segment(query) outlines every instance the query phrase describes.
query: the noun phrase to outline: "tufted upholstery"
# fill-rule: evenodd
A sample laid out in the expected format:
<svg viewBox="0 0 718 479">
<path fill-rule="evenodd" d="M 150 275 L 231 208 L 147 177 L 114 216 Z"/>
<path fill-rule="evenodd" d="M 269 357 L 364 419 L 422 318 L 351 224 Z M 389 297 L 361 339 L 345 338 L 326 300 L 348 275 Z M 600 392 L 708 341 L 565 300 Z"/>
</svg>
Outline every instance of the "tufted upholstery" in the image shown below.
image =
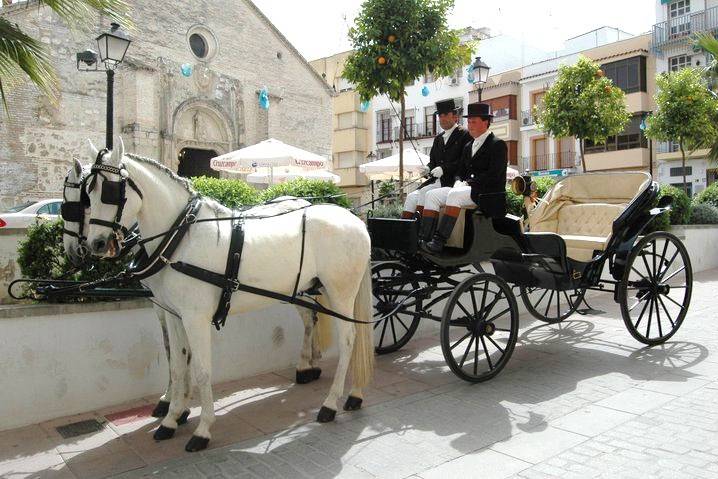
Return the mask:
<svg viewBox="0 0 718 479">
<path fill-rule="evenodd" d="M 568 257 L 580 261 L 590 261 L 594 250 L 604 250 L 611 236 L 613 222 L 625 209 L 630 202 L 650 185 L 650 175 L 642 172 L 622 172 L 620 173 L 595 173 L 568 177 L 556 184 L 546 195 L 530 216 L 530 226 L 532 232 L 553 232 L 562 236 L 566 243 Z"/>
</svg>

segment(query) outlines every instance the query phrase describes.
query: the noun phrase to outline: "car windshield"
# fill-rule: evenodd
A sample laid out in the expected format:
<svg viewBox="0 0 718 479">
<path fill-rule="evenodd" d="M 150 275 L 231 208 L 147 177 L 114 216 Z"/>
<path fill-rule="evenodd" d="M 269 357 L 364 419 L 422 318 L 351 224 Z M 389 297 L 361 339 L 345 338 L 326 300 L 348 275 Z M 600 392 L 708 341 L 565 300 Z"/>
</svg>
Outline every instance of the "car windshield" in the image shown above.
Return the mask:
<svg viewBox="0 0 718 479">
<path fill-rule="evenodd" d="M 31 206 L 37 202 L 32 201 L 30 202 L 22 203 L 22 204 L 14 206 L 5 210 L 5 213 L 16 213 L 23 210 L 28 207 Z"/>
</svg>

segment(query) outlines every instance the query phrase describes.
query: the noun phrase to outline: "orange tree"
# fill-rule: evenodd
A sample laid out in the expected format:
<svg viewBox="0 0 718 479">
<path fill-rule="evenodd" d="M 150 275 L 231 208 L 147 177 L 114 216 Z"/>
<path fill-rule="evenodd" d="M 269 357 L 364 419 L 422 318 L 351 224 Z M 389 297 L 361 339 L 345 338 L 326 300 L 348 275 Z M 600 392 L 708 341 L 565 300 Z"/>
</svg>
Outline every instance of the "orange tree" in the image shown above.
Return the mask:
<svg viewBox="0 0 718 479">
<path fill-rule="evenodd" d="M 446 16 L 454 5 L 454 0 L 365 0 L 349 34 L 354 51 L 345 64 L 343 77 L 353 83 L 362 100 L 366 101 L 377 95 L 387 95 L 391 101 L 400 102 L 401 108 L 399 145 L 400 153 L 400 187 L 403 183 L 403 151 L 405 103 L 405 87 L 430 70 L 435 76 L 451 76 L 457 68 L 470 64 L 474 43 L 461 44 L 458 30 L 449 29 Z"/>
<path fill-rule="evenodd" d="M 543 97 L 543 106 L 534 108 L 537 126 L 542 130 L 557 138 L 572 137 L 579 139 L 581 159 L 583 170 L 587 172 L 584 155 L 584 140 L 588 139 L 599 144 L 604 143 L 609 136 L 617 135 L 624 129 L 630 118 L 625 103 L 625 94 L 621 89 L 613 85 L 612 81 L 605 77 L 598 64 L 583 56 L 573 65 L 565 65 L 560 67 L 557 79 Z"/>
</svg>

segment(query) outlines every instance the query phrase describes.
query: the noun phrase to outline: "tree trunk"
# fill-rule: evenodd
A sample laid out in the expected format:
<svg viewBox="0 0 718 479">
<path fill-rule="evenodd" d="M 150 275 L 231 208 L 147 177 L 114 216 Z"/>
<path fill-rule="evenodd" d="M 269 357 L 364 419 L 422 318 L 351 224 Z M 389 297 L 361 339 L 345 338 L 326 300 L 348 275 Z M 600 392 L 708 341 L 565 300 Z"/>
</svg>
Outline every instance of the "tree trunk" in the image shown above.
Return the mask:
<svg viewBox="0 0 718 479">
<path fill-rule="evenodd" d="M 403 144 L 405 129 L 405 97 L 402 92 L 401 101 L 400 121 L 399 142 L 399 200 L 402 205 L 404 201 L 403 179 L 404 177 L 403 164 Z"/>
<path fill-rule="evenodd" d="M 583 139 L 579 138 L 579 145 L 581 161 L 582 168 L 584 173 L 588 172 L 587 171 L 585 162 L 584 149 L 584 143 Z"/>
<path fill-rule="evenodd" d="M 682 141 L 680 141 L 679 144 L 680 149 L 682 156 L 682 162 L 683 184 L 683 188 L 687 195 L 688 193 L 686 175 L 686 157 Z"/>
</svg>

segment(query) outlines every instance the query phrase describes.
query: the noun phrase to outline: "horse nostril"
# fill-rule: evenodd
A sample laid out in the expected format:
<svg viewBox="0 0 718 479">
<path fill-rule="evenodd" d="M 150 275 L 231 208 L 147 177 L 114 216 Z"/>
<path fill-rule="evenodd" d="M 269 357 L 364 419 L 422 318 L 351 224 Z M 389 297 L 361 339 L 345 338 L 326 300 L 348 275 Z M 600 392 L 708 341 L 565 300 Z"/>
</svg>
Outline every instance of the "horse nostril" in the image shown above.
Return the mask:
<svg viewBox="0 0 718 479">
<path fill-rule="evenodd" d="M 106 240 L 102 239 L 97 239 L 93 241 L 92 246 L 94 251 L 96 252 L 100 252 L 104 251 L 107 245 L 107 244 Z"/>
</svg>

